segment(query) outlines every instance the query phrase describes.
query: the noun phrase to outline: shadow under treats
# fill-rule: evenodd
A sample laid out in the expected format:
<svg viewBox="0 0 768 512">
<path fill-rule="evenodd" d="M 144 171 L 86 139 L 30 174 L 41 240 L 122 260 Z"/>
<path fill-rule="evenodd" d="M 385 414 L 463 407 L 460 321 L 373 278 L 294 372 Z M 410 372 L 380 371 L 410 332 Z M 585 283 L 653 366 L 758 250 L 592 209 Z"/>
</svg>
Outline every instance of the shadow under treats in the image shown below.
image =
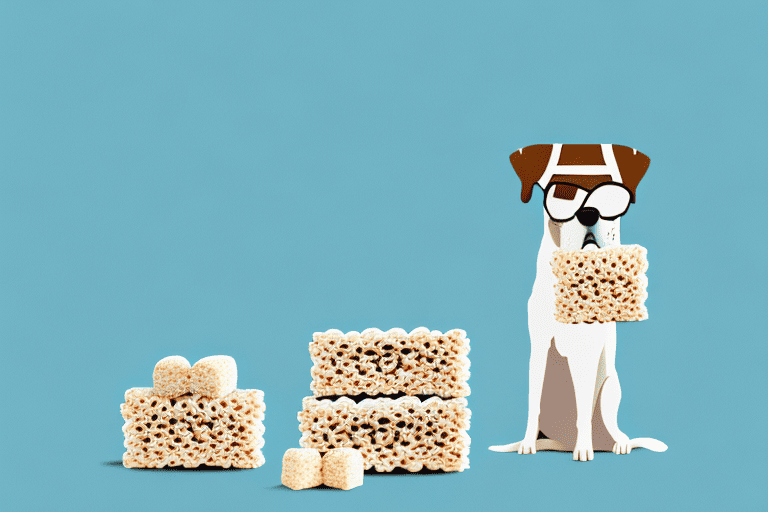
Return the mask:
<svg viewBox="0 0 768 512">
<path fill-rule="evenodd" d="M 313 488 L 303 489 L 308 491 L 310 490 L 333 491 L 337 491 L 342 492 L 342 490 L 324 485 L 319 485 L 321 486 L 311 487 Z M 288 491 L 293 492 L 293 490 L 284 485 L 280 484 L 281 485 L 277 485 L 269 487 L 270 490 L 283 491 Z"/>
<path fill-rule="evenodd" d="M 186 468 L 182 466 L 178 467 L 150 468 L 124 468 L 122 460 L 117 460 L 115 461 L 111 461 L 103 462 L 102 465 L 108 467 L 117 467 L 125 469 L 135 469 L 141 471 L 179 472 L 210 471 L 240 471 L 246 468 L 234 468 L 236 467 L 225 468 L 214 466 L 201 465 L 193 468 Z"/>
<path fill-rule="evenodd" d="M 417 472 L 411 472 L 403 468 L 395 468 L 390 472 L 377 472 L 373 469 L 367 470 L 364 471 L 365 477 L 377 476 L 410 476 L 414 477 L 430 475 L 449 474 L 453 472 L 446 472 L 442 470 L 431 470 L 424 468 Z M 325 485 L 321 485 L 305 490 L 341 491 L 339 489 L 329 487 Z M 269 487 L 270 490 L 279 491 L 292 491 L 291 489 L 282 484 Z"/>
<path fill-rule="evenodd" d="M 392 476 L 396 475 L 399 476 L 403 475 L 408 476 L 418 476 L 433 475 L 450 474 L 442 470 L 430 470 L 426 468 L 422 468 L 420 471 L 414 472 L 408 471 L 407 469 L 398 467 L 393 469 L 391 472 L 378 472 L 373 469 L 365 470 L 364 472 L 365 476 Z"/>
</svg>

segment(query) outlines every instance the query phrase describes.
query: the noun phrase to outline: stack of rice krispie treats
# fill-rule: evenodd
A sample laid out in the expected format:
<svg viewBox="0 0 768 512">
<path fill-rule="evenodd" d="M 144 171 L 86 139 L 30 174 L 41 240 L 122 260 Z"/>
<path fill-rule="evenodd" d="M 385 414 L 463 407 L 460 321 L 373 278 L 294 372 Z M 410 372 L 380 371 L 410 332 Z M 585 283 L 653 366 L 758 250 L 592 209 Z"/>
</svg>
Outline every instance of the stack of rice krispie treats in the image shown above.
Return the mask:
<svg viewBox="0 0 768 512">
<path fill-rule="evenodd" d="M 398 328 L 383 332 L 378 329 L 367 329 L 361 333 L 354 331 L 345 334 L 338 330 L 315 333 L 309 347 L 313 363 L 311 389 L 314 395 L 303 400 L 303 409 L 298 415 L 302 447 L 326 452 L 335 448 L 354 448 L 362 453 L 366 469 L 389 471 L 397 467 L 417 472 L 425 467 L 431 470 L 462 471 L 468 467 L 470 411 L 467 407 L 470 341 L 463 330 L 456 329 L 443 333 L 420 327 L 409 333 Z"/>
</svg>

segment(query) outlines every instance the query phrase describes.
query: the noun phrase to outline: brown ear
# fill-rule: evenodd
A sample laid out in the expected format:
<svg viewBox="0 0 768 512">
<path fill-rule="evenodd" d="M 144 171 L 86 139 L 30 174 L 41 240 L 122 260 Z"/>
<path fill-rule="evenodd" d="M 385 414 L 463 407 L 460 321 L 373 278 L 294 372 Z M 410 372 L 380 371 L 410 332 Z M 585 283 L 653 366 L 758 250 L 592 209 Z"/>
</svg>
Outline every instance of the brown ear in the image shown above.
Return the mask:
<svg viewBox="0 0 768 512">
<path fill-rule="evenodd" d="M 635 203 L 635 192 L 638 185 L 645 174 L 650 164 L 650 160 L 648 156 L 640 152 L 628 147 L 619 145 L 613 145 L 613 150 L 616 161 L 623 183 L 632 192 L 631 202 Z"/>
<path fill-rule="evenodd" d="M 545 171 L 553 148 L 552 144 L 538 144 L 521 148 L 510 156 L 510 161 L 522 183 L 521 198 L 525 204 L 531 199 L 533 186 L 541 178 Z"/>
</svg>

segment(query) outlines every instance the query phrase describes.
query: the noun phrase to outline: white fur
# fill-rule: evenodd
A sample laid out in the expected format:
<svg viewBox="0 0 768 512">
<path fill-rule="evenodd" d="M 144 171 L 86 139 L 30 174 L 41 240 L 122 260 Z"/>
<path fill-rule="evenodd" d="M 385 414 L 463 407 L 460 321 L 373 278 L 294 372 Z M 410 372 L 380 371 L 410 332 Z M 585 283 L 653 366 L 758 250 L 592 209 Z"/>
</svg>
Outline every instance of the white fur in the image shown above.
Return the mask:
<svg viewBox="0 0 768 512">
<path fill-rule="evenodd" d="M 528 313 L 531 354 L 529 370 L 529 390 L 528 419 L 524 440 L 512 444 L 489 447 L 494 451 L 528 454 L 541 450 L 573 451 L 573 459 L 583 461 L 593 460 L 595 449 L 611 450 L 618 454 L 629 454 L 633 448 L 642 447 L 655 451 L 666 451 L 666 445 L 659 441 L 647 438 L 630 439 L 618 428 L 617 419 L 621 390 L 615 366 L 616 342 L 616 323 L 566 324 L 555 321 L 555 278 L 550 265 L 553 252 L 558 249 L 552 234 L 559 232 L 560 250 L 581 250 L 587 233 L 591 232 L 600 248 L 620 245 L 620 218 L 610 222 L 600 218 L 594 226 L 585 227 L 576 218 L 564 223 L 554 223 L 544 211 L 544 232 L 537 260 L 537 273 L 528 305 Z M 551 385 L 551 391 L 542 400 L 542 392 L 545 386 L 545 372 Z M 540 429 L 550 439 L 537 439 Z M 583 250 L 596 250 L 595 244 L 588 244 Z M 595 414 L 599 404 L 600 414 Z M 571 398 L 571 388 L 575 397 Z"/>
</svg>

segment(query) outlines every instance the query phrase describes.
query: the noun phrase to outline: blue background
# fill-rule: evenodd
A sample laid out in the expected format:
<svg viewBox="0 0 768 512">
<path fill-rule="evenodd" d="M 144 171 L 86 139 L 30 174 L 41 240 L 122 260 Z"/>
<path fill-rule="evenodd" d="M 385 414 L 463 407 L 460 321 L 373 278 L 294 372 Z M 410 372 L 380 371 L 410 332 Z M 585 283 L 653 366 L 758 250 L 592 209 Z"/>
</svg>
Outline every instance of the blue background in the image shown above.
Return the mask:
<svg viewBox="0 0 768 512">
<path fill-rule="evenodd" d="M 424 507 L 430 510 L 628 508 L 766 509 L 766 370 L 766 189 L 768 9 L 765 2 L 655 2 L 634 3 L 390 2 L 159 3 L 3 3 L 0 7 L 0 401 L 0 503 L 5 510 L 51 508 L 152 509 L 308 509 Z M 622 241 L 649 248 L 649 321 L 619 326 L 617 366 L 624 394 L 618 423 L 630 437 L 653 436 L 669 444 L 668 452 L 598 453 L 590 464 L 573 462 L 569 453 L 497 454 L 486 447 L 522 439 L 527 418 L 527 307 L 542 230 L 541 191 L 526 205 L 507 155 L 524 145 L 548 142 L 629 144 L 651 157 L 652 164 L 622 225 Z M 280 486 L 281 454 L 299 444 L 297 413 L 310 389 L 308 344 L 314 331 L 402 327 L 409 330 L 421 325 L 440 330 L 462 327 L 472 340 L 471 469 L 459 474 L 371 475 L 354 492 L 289 491 Z M 191 361 L 220 352 L 237 358 L 241 387 L 264 389 L 267 403 L 265 466 L 244 471 L 140 471 L 121 468 L 123 391 L 150 384 L 153 366 L 161 357 L 179 353 Z"/>
</svg>

